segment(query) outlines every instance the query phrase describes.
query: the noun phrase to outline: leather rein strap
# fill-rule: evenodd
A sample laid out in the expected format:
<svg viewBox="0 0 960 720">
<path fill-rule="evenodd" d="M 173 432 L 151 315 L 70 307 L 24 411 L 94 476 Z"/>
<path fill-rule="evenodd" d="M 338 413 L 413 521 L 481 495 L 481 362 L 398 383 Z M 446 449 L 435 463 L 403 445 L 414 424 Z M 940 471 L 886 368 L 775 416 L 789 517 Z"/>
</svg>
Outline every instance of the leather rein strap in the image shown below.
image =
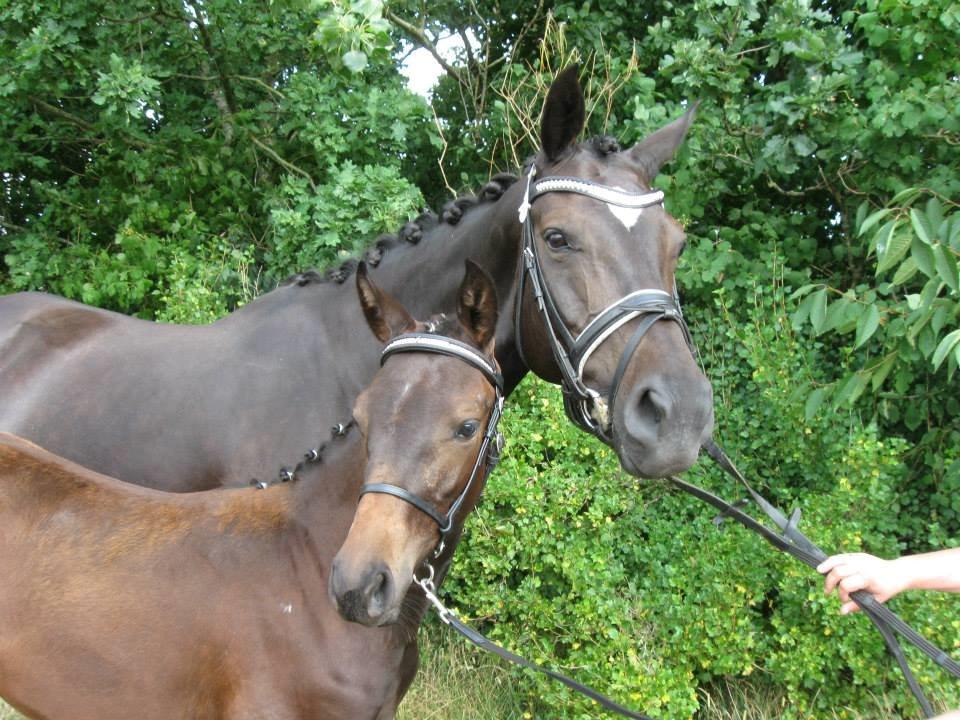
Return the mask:
<svg viewBox="0 0 960 720">
<path fill-rule="evenodd" d="M 534 165 L 528 173 L 524 200 L 519 209 L 519 218 L 522 225 L 522 257 L 515 306 L 516 346 L 522 362 L 529 367 L 523 349 L 521 326 L 523 298 L 528 280 L 539 311 L 543 317 L 551 350 L 560 372 L 566 414 L 575 424 L 608 444 L 612 443 L 611 424 L 612 412 L 619 386 L 631 358 L 647 331 L 657 320 L 670 320 L 679 324 L 689 345 L 690 336 L 682 315 L 675 287 L 672 294 L 661 289 L 642 289 L 621 298 L 600 311 L 575 338 L 565 323 L 543 275 L 530 208 L 535 200 L 549 192 L 572 193 L 586 196 L 609 205 L 642 213 L 645 208 L 663 205 L 664 195 L 661 191 L 634 193 L 577 178 L 552 176 L 533 183 L 536 170 Z M 635 318 L 642 318 L 622 353 L 616 373 L 606 398 L 584 383 L 583 374 L 587 361 L 600 345 L 618 329 Z"/>
<path fill-rule="evenodd" d="M 653 720 L 651 717 L 626 708 L 610 698 L 589 687 L 558 672 L 536 664 L 502 647 L 462 621 L 440 601 L 436 594 L 436 588 L 433 581 L 435 572 L 430 562 L 424 562 L 429 574 L 427 578 L 419 578 L 414 575 L 414 581 L 423 591 L 427 599 L 436 610 L 441 621 L 449 626 L 480 649 L 493 654 L 515 665 L 542 673 L 595 701 L 603 707 L 624 717 L 640 720 Z"/>
<path fill-rule="evenodd" d="M 788 518 L 752 488 L 721 447 L 711 440 L 703 446 L 712 459 L 727 473 L 743 485 L 754 502 L 780 530 L 778 534 L 745 513 L 737 507 L 703 489 L 674 477 L 668 479 L 682 490 L 720 510 L 717 522 L 729 516 L 745 527 L 757 533 L 777 549 L 791 555 L 814 569 L 829 556 L 797 528 L 801 514 L 799 508 L 795 509 Z M 916 647 L 940 667 L 955 677 L 960 679 L 960 665 L 944 652 L 935 646 L 906 623 L 895 613 L 866 591 L 854 591 L 850 596 L 864 612 L 881 634 L 890 652 L 896 660 L 907 683 L 927 718 L 934 718 L 935 712 L 912 672 L 897 637 L 897 633 Z"/>
</svg>

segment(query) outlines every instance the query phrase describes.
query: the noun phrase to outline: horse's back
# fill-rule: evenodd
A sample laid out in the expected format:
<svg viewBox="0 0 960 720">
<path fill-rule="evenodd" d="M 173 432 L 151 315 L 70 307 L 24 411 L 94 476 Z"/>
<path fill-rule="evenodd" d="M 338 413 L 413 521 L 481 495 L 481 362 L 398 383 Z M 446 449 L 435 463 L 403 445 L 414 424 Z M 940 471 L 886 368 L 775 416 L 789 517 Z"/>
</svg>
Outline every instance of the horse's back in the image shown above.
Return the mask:
<svg viewBox="0 0 960 720">
<path fill-rule="evenodd" d="M 51 452 L 27 439 L 12 433 L 0 431 L 0 529 L 16 526 L 31 527 L 29 531 L 33 535 L 34 526 L 42 526 L 47 530 L 54 530 L 63 523 L 48 523 L 49 518 L 63 508 L 67 508 L 71 520 L 75 521 L 88 514 L 86 510 L 105 512 L 107 506 L 117 503 L 107 502 L 109 494 L 142 494 L 145 489 L 119 482 Z"/>
<path fill-rule="evenodd" d="M 195 490 L 215 485 L 216 463 L 205 462 L 195 439 L 195 417 L 203 386 L 209 388 L 215 365 L 208 326 L 177 326 L 146 321 L 42 293 L 23 293 L 0 298 L 0 430 L 13 432 L 78 463 L 122 479 L 162 488 L 167 477 Z M 172 436 L 180 443 L 173 447 L 151 449 L 158 439 Z M 190 472 L 182 469 L 188 462 L 201 468 Z M 197 380 L 198 369 L 206 374 Z"/>
<path fill-rule="evenodd" d="M 29 292 L 0 297 L 0 387 L 16 382 L 26 380 L 50 359 L 60 357 L 71 348 L 86 341 L 125 317 L 118 314 L 84 305 L 67 299 L 43 293 Z"/>
</svg>

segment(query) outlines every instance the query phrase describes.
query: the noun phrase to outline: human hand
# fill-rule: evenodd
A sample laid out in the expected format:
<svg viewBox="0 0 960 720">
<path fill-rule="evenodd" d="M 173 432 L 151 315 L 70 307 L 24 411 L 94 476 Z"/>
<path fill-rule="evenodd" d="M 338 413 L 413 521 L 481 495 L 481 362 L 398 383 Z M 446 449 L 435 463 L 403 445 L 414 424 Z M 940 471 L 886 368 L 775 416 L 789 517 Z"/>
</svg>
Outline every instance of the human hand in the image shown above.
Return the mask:
<svg viewBox="0 0 960 720">
<path fill-rule="evenodd" d="M 865 553 L 847 553 L 830 556 L 817 567 L 817 571 L 825 575 L 824 591 L 827 595 L 836 588 L 842 603 L 840 612 L 845 615 L 859 610 L 859 606 L 851 599 L 850 594 L 859 590 L 864 590 L 873 594 L 879 602 L 884 602 L 906 588 L 907 578 L 899 569 L 896 560 L 887 560 Z"/>
</svg>

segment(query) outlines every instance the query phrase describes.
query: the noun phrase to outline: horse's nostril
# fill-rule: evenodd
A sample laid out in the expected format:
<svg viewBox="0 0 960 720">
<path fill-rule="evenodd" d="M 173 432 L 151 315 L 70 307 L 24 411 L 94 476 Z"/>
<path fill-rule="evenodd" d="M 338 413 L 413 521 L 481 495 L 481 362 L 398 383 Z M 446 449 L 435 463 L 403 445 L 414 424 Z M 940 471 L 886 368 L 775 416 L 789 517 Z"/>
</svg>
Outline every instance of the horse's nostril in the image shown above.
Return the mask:
<svg viewBox="0 0 960 720">
<path fill-rule="evenodd" d="M 661 423 L 666 413 L 666 407 L 659 399 L 658 394 L 652 390 L 646 388 L 641 394 L 638 400 L 637 409 L 640 416 L 652 424 L 657 425 Z"/>
<path fill-rule="evenodd" d="M 388 570 L 384 569 L 375 573 L 367 587 L 366 598 L 367 596 L 367 613 L 370 618 L 377 618 L 383 614 L 389 602 L 392 583 L 391 575 Z"/>
</svg>

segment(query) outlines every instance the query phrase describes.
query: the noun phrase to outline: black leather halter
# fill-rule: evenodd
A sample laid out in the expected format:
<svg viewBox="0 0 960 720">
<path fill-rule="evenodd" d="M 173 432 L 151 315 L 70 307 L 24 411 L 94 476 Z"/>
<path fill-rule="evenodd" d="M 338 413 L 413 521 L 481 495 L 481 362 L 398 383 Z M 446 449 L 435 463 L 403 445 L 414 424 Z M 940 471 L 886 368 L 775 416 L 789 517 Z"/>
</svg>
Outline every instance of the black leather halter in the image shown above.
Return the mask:
<svg viewBox="0 0 960 720">
<path fill-rule="evenodd" d="M 437 553 L 442 549 L 446 536 L 452 529 L 459 510 L 477 479 L 484 478 L 497 464 L 503 445 L 503 437 L 498 428 L 504 402 L 503 379 L 496 366 L 473 347 L 448 337 L 427 333 L 408 333 L 396 337 L 387 344 L 381 355 L 381 365 L 392 355 L 405 352 L 424 352 L 440 354 L 458 358 L 480 371 L 495 389 L 496 398 L 478 454 L 469 478 L 463 489 L 445 513 L 430 502 L 402 487 L 387 483 L 369 483 L 361 488 L 360 495 L 375 493 L 391 495 L 412 505 L 435 521 L 439 528 L 440 540 Z"/>
<path fill-rule="evenodd" d="M 522 248 L 523 264 L 520 269 L 515 316 L 516 343 L 521 360 L 529 367 L 523 351 L 521 332 L 521 317 L 525 283 L 528 276 L 538 308 L 544 319 L 552 352 L 561 373 L 565 410 L 572 422 L 608 444 L 612 443 L 611 423 L 613 408 L 622 378 L 633 354 L 650 327 L 659 320 L 672 320 L 680 325 L 688 345 L 692 347 L 690 335 L 682 315 L 675 285 L 672 293 L 657 289 L 641 289 L 620 298 L 594 317 L 576 337 L 568 329 L 547 286 L 535 241 L 533 221 L 529 211 L 534 201 L 543 195 L 552 192 L 577 193 L 614 206 L 641 213 L 648 207 L 662 206 L 664 197 L 661 191 L 634 193 L 572 177 L 549 177 L 533 183 L 536 168 L 532 167 L 528 175 L 524 200 L 519 209 L 519 215 L 522 226 Z M 625 346 L 606 398 L 600 392 L 589 387 L 582 381 L 586 363 L 599 346 L 619 328 L 635 318 L 641 318 L 640 323 Z"/>
</svg>

